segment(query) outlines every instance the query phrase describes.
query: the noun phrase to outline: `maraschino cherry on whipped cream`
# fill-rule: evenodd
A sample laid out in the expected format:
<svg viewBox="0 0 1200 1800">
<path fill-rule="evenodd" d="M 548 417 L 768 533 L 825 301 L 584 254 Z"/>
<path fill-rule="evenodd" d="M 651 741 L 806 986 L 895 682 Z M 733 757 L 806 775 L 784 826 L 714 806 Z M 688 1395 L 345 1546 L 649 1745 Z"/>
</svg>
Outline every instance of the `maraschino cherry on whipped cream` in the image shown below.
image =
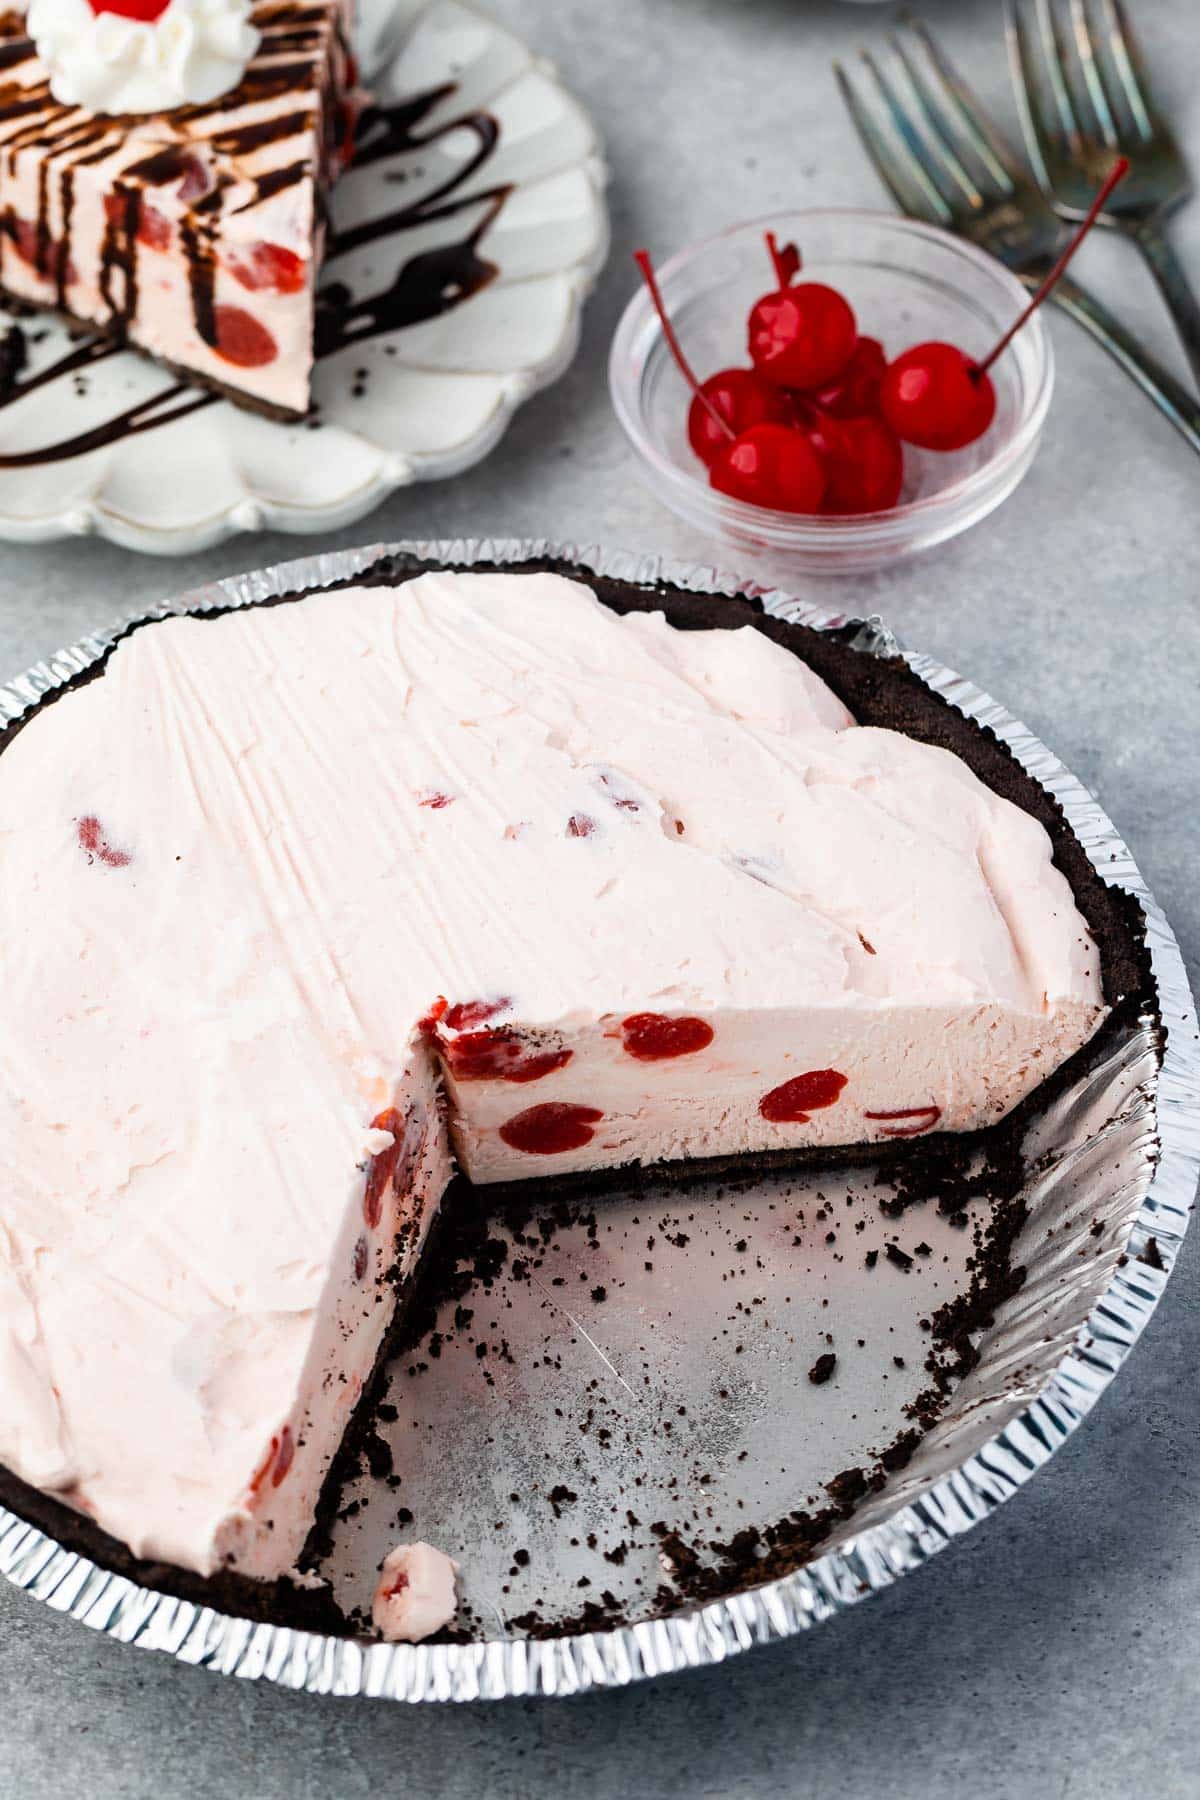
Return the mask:
<svg viewBox="0 0 1200 1800">
<path fill-rule="evenodd" d="M 251 0 L 31 0 L 27 26 L 46 68 L 51 92 L 57 102 L 105 114 L 144 114 L 209 103 L 237 86 L 261 39 L 250 22 Z"/>
</svg>

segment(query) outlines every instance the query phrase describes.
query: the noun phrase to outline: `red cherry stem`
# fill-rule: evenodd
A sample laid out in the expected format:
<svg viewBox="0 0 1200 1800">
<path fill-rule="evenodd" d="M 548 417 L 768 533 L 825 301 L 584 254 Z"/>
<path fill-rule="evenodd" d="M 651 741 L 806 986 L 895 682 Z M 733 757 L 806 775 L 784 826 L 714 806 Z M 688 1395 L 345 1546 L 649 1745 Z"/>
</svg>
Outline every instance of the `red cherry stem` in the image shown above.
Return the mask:
<svg viewBox="0 0 1200 1800">
<path fill-rule="evenodd" d="M 731 441 L 735 439 L 736 433 L 715 404 L 703 390 L 683 351 L 672 325 L 647 251 L 639 250 L 634 253 L 634 259 L 640 270 L 659 318 L 667 344 L 676 363 L 698 400 L 704 407 L 713 420 Z"/>
<path fill-rule="evenodd" d="M 766 244 L 771 258 L 778 287 L 781 291 L 788 288 L 801 266 L 800 254 L 795 244 L 789 244 L 780 249 L 774 231 L 766 231 L 765 236 Z"/>
<path fill-rule="evenodd" d="M 1028 304 L 983 361 L 973 366 L 970 372 L 972 379 L 977 381 L 993 365 L 1015 336 L 1058 283 L 1083 240 L 1092 228 L 1107 199 L 1129 170 L 1129 161 L 1123 157 L 1118 159 L 1094 199 L 1078 230 Z"/>
</svg>

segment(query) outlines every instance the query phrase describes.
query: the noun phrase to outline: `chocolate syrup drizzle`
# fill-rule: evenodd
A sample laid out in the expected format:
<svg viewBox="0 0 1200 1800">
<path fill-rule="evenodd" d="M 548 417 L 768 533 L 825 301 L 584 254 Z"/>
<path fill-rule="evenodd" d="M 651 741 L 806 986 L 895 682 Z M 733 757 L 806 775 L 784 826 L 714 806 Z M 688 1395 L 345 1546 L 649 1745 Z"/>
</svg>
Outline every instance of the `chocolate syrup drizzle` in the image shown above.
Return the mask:
<svg viewBox="0 0 1200 1800">
<path fill-rule="evenodd" d="M 362 120 L 353 166 L 363 168 L 426 147 L 452 131 L 468 129 L 476 139 L 475 151 L 457 171 L 419 200 L 334 235 L 326 260 L 332 262 L 363 245 L 480 207 L 480 216 L 464 237 L 403 261 L 388 289 L 357 298 L 345 283 L 331 282 L 318 293 L 315 333 L 316 356 L 325 357 L 347 346 L 436 317 L 462 304 L 494 280 L 499 267 L 479 254 L 478 246 L 512 192 L 510 183 L 460 193 L 494 153 L 500 136 L 498 122 L 486 111 L 460 115 L 420 136 L 416 129 L 431 111 L 457 90 L 452 82 L 395 106 L 370 108 Z"/>
<path fill-rule="evenodd" d="M 31 59 L 35 52 L 33 44 L 28 38 L 20 37 L 15 40 L 0 45 L 0 72 L 16 67 Z"/>
<path fill-rule="evenodd" d="M 117 416 L 89 430 L 33 451 L 0 455 L 0 468 L 9 469 L 38 466 L 68 459 L 111 444 L 116 441 L 172 423 L 213 403 L 216 396 L 190 387 L 181 382 L 144 399 Z M 102 347 L 93 362 L 118 351 L 122 346 L 111 344 Z M 62 374 L 69 359 L 65 359 L 46 375 Z M 34 384 L 27 383 L 17 387 L 15 398 Z M 175 406 L 169 404 L 182 397 L 185 403 Z M 10 403 L 7 396 L 0 406 Z"/>
<path fill-rule="evenodd" d="M 328 248 L 327 264 L 365 245 L 470 211 L 479 215 L 463 237 L 401 261 L 389 287 L 360 297 L 344 282 L 331 281 L 316 296 L 315 354 L 319 358 L 440 315 L 465 302 L 495 279 L 499 268 L 480 253 L 479 245 L 511 194 L 510 183 L 461 192 L 494 154 L 501 134 L 497 121 L 484 110 L 457 115 L 422 133 L 428 115 L 458 90 L 451 81 L 396 105 L 370 107 L 360 122 L 353 167 L 371 166 L 417 152 L 455 131 L 470 131 L 476 147 L 461 167 L 420 199 L 335 235 Z M 101 251 L 101 291 L 112 312 L 116 334 L 90 340 L 0 396 L 0 410 L 31 391 L 121 350 L 120 330 L 136 310 L 136 260 L 130 252 L 139 224 L 142 188 L 120 188 L 126 205 L 109 218 Z M 0 469 L 26 467 L 63 460 L 175 422 L 219 398 L 181 382 L 85 431 L 33 451 L 0 456 Z M 211 343 L 215 262 L 206 225 L 195 217 L 211 194 L 194 205 L 180 235 L 189 264 L 193 303 L 201 336 Z M 183 148 L 171 146 L 125 171 L 149 185 L 178 177 Z M 270 135 L 247 137 L 258 130 L 280 138 L 294 134 L 296 114 L 289 121 L 272 120 L 221 135 L 226 150 L 236 137 L 238 154 L 273 139 Z M 309 164 L 300 162 L 259 177 L 250 207 L 309 173 Z M 65 281 L 71 187 L 65 184 L 59 200 L 64 222 L 55 271 L 60 294 Z M 255 97 L 261 99 L 263 83 L 291 65 L 273 65 L 247 75 Z M 291 28 L 324 17 L 323 9 L 286 8 Z M 7 66 L 5 55 L 17 46 L 0 45 L 0 70 Z M 13 116 L 0 91 L 0 119 Z M 81 133 L 81 148 L 92 140 Z"/>
</svg>

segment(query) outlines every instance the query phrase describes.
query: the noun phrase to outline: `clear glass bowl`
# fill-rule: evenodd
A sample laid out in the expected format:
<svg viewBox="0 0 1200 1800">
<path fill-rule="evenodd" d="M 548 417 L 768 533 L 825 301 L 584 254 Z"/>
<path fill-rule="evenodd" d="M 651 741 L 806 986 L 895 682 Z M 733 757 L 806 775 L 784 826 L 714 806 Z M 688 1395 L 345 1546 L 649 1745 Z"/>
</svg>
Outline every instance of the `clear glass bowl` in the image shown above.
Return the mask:
<svg viewBox="0 0 1200 1800">
<path fill-rule="evenodd" d="M 958 453 L 935 453 L 904 446 L 905 476 L 900 505 L 889 511 L 834 518 L 790 514 L 748 505 L 713 490 L 685 435 L 690 393 L 670 355 L 648 293 L 641 287 L 625 310 L 614 337 L 609 368 L 612 401 L 648 484 L 676 514 L 704 532 L 749 550 L 763 552 L 799 571 L 846 574 L 882 566 L 949 540 L 993 511 L 1017 486 L 1036 454 L 1053 387 L 1053 355 L 1041 314 L 1035 314 L 991 370 L 997 396 L 996 417 L 984 437 Z M 680 252 L 658 271 L 662 293 L 685 351 L 700 380 L 728 365 L 747 366 L 746 321 L 751 305 L 774 285 L 763 232 L 800 247 L 805 278 L 826 282 L 844 292 L 856 311 L 860 332 L 880 339 L 889 358 L 921 340 L 945 339 L 977 357 L 985 354 L 1028 301 L 1026 290 L 997 260 L 946 232 L 890 214 L 830 209 L 790 212 L 738 225 Z"/>
</svg>

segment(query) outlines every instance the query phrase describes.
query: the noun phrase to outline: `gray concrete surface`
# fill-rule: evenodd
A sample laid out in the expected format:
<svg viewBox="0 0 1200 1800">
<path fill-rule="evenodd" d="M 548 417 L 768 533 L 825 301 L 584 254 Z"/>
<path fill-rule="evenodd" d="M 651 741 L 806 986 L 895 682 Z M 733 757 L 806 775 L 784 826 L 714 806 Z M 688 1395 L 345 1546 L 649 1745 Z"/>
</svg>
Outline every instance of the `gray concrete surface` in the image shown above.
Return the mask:
<svg viewBox="0 0 1200 1800">
<path fill-rule="evenodd" d="M 577 1702 L 440 1710 L 315 1700 L 217 1678 L 99 1639 L 0 1584 L 0 1796 L 152 1796 L 577 1796 L 1055 1796 L 1055 1800 L 1200 1794 L 1200 1445 L 1197 1428 L 1200 1237 L 1194 1238 L 1143 1345 L 1087 1426 L 999 1516 L 897 1589 L 805 1639 L 701 1674 Z M 1200 467 L 1171 431 L 1065 319 L 1052 321 L 1060 380 L 1043 451 L 1025 485 L 999 514 L 933 560 L 837 591 L 849 605 L 881 611 L 904 637 L 970 674 L 1028 721 L 1104 799 L 1174 923 L 1195 977 L 1200 931 L 1198 676 L 1200 669 Z M 608 408 L 604 370 L 608 339 L 633 282 L 628 252 L 643 241 L 663 253 L 730 220 L 781 204 L 882 202 L 829 81 L 829 56 L 883 30 L 892 9 L 773 0 L 492 0 L 497 10 L 561 65 L 604 131 L 613 169 L 614 249 L 571 374 L 527 409 L 487 465 L 451 483 L 401 494 L 339 541 L 415 534 L 538 533 L 704 557 L 708 551 L 640 490 Z M 299 540 L 254 538 L 170 564 L 87 542 L 0 552 L 0 671 L 14 673 L 45 652 L 164 593 L 302 550 Z M 1200 162 L 1196 0 L 1132 0 L 1164 103 Z M 928 0 L 926 10 L 1003 114 L 1011 117 L 996 0 Z M 1164 355 L 1175 357 L 1168 326 L 1132 252 L 1110 241 L 1087 247 L 1080 269 Z M 1180 217 L 1178 242 L 1200 276 L 1200 205 Z"/>
</svg>

